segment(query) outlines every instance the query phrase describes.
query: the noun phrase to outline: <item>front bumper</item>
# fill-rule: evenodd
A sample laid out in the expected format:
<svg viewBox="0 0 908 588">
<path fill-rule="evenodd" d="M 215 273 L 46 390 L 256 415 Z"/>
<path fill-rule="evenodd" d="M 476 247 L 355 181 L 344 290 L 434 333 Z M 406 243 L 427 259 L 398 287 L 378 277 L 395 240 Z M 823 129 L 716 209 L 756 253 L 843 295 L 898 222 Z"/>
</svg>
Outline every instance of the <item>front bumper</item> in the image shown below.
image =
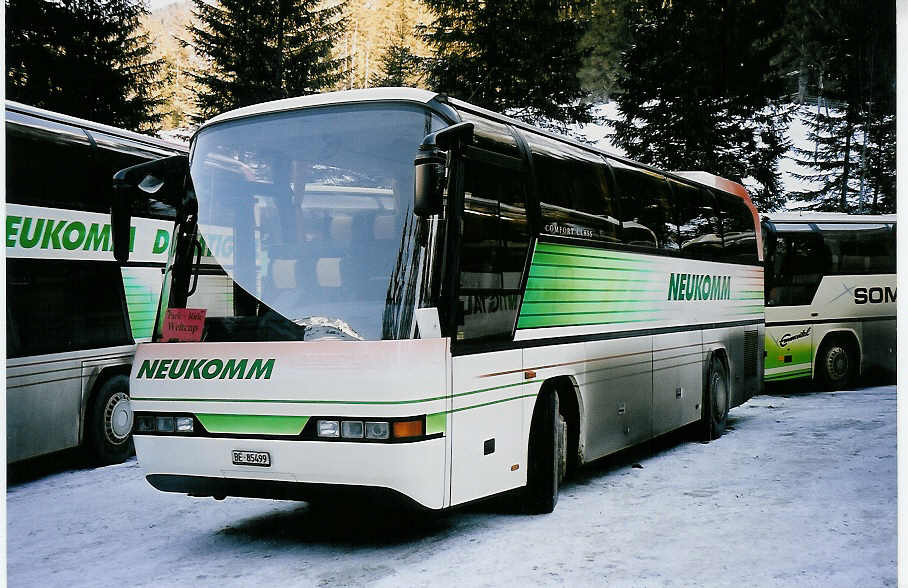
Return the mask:
<svg viewBox="0 0 908 588">
<path fill-rule="evenodd" d="M 424 508 L 439 509 L 445 507 L 445 437 L 409 443 L 382 444 L 256 439 L 134 435 L 138 463 L 146 470 L 148 482 L 160 490 L 203 496 L 242 496 L 285 499 L 302 499 L 326 496 L 343 500 L 344 496 L 365 493 L 399 495 Z M 233 450 L 266 451 L 271 455 L 271 467 L 232 465 Z"/>
</svg>

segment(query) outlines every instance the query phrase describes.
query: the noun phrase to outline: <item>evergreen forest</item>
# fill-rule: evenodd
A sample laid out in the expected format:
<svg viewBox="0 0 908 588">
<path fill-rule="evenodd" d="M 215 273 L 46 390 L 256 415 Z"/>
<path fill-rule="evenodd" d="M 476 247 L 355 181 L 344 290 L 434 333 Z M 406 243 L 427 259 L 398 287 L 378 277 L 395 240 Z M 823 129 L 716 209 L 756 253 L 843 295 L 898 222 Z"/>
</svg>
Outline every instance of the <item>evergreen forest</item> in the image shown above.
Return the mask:
<svg viewBox="0 0 908 588">
<path fill-rule="evenodd" d="M 635 159 L 667 170 L 701 169 L 744 183 L 761 211 L 796 205 L 822 210 L 872 214 L 896 211 L 895 168 L 896 51 L 895 0 L 382 0 L 187 0 L 160 6 L 151 13 L 143 0 L 6 0 L 6 98 L 117 126 L 149 133 L 192 125 L 225 110 L 268 100 L 342 89 L 406 85 L 441 92 L 555 131 L 575 134 L 592 124 L 605 126 L 609 144 Z M 792 141 L 792 126 L 802 129 L 805 137 Z"/>
</svg>

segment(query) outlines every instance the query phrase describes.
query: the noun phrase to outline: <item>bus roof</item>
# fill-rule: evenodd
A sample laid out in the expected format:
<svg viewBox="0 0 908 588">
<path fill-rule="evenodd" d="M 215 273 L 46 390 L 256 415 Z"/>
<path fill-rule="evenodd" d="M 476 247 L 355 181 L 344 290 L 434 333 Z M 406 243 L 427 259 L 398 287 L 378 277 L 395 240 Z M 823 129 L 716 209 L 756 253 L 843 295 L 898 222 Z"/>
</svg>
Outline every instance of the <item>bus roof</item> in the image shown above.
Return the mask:
<svg viewBox="0 0 908 588">
<path fill-rule="evenodd" d="M 196 133 L 211 125 L 227 121 L 264 114 L 275 113 L 328 105 L 376 102 L 408 102 L 429 105 L 446 114 L 454 121 L 460 120 L 454 109 L 463 109 L 490 119 L 541 134 L 559 141 L 573 145 L 643 169 L 649 170 L 674 179 L 680 179 L 714 188 L 744 199 L 758 223 L 757 212 L 744 186 L 736 182 L 703 171 L 675 172 L 660 169 L 605 151 L 600 148 L 560 135 L 493 111 L 441 94 L 422 89 L 399 87 L 387 88 L 371 88 L 321 93 L 266 102 L 236 109 L 217 115 L 203 124 Z"/>
<path fill-rule="evenodd" d="M 811 222 L 834 223 L 877 223 L 881 222 L 890 223 L 896 223 L 897 215 L 893 214 L 875 215 L 851 215 L 842 213 L 830 212 L 822 212 L 807 210 L 802 211 L 782 212 L 774 212 L 763 215 L 763 219 L 774 223 L 785 222 Z"/>
<path fill-rule="evenodd" d="M 5 106 L 6 110 L 15 112 L 51 121 L 70 125 L 90 131 L 102 132 L 107 134 L 130 139 L 147 145 L 172 151 L 187 152 L 187 146 L 155 137 L 87 120 L 5 99 Z"/>
<path fill-rule="evenodd" d="M 271 101 L 239 108 L 222 113 L 205 122 L 199 130 L 211 125 L 230 120 L 263 114 L 289 111 L 311 107 L 346 103 L 383 102 L 392 102 L 396 101 L 428 104 L 434 100 L 441 102 L 445 100 L 443 95 L 425 90 L 410 88 L 367 88 L 314 94 Z"/>
</svg>

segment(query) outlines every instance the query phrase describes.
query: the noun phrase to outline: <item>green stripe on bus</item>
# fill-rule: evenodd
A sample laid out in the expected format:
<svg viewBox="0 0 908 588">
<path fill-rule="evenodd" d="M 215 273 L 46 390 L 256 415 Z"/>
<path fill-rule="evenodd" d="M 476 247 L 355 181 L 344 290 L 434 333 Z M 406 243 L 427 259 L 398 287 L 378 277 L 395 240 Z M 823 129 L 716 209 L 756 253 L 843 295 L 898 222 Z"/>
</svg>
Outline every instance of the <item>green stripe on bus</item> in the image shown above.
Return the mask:
<svg viewBox="0 0 908 588">
<path fill-rule="evenodd" d="M 550 243 L 537 243 L 535 251 L 539 253 L 547 253 L 562 254 L 574 256 L 596 257 L 600 258 L 649 263 L 656 263 L 656 260 L 642 259 L 634 254 L 611 251 L 606 252 L 601 249 Z"/>
<path fill-rule="evenodd" d="M 393 405 L 414 404 L 435 401 L 449 398 L 449 396 L 438 396 L 428 398 L 396 401 L 364 401 L 342 400 L 325 400 L 319 399 L 309 400 L 287 399 L 248 399 L 198 398 L 176 398 L 142 397 L 132 396 L 132 401 L 179 402 L 216 402 L 229 403 L 233 402 L 242 403 L 277 403 L 300 404 L 340 404 L 363 405 Z M 450 396 L 454 398 L 502 389 L 538 383 L 543 381 L 538 379 L 524 381 L 480 389 L 463 392 Z"/>
<path fill-rule="evenodd" d="M 809 368 L 807 369 L 768 375 L 764 376 L 764 381 L 776 381 L 800 378 L 810 376 L 812 370 Z"/>
<path fill-rule="evenodd" d="M 426 416 L 426 435 L 430 435 L 438 433 L 444 433 L 446 429 L 447 412 L 440 412 L 438 413 L 430 414 Z"/>
<path fill-rule="evenodd" d="M 663 319 L 657 317 L 645 319 L 603 320 L 599 315 L 593 315 L 586 319 L 582 319 L 582 315 L 564 315 L 551 317 L 547 315 L 533 316 L 529 316 L 521 315 L 518 321 L 518 328 L 531 328 L 557 326 L 577 326 L 600 325 L 630 323 L 641 323 L 658 321 Z"/>
<path fill-rule="evenodd" d="M 627 303 L 637 303 L 648 300 L 661 302 L 664 297 L 664 291 L 638 289 L 613 291 L 599 290 L 542 289 L 528 290 L 524 297 L 525 304 L 534 302 L 552 304 L 566 303 L 570 304 L 583 303 L 606 303 L 610 304 Z M 629 292 L 633 294 L 633 298 L 627 298 Z M 649 293 L 649 297 L 644 297 L 644 293 Z"/>
<path fill-rule="evenodd" d="M 296 435 L 300 434 L 308 421 L 309 416 L 256 415 L 220 414 L 200 413 L 195 415 L 209 433 L 251 434 L 274 435 Z"/>
</svg>

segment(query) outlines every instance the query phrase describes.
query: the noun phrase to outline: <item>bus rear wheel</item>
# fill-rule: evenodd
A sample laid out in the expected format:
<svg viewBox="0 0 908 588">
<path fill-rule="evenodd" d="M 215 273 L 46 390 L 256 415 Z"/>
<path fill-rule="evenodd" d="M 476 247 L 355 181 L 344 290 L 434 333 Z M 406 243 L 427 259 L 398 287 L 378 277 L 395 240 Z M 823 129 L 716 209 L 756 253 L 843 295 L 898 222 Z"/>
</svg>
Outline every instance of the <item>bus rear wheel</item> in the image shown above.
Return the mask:
<svg viewBox="0 0 908 588">
<path fill-rule="evenodd" d="M 819 375 L 828 390 L 840 390 L 849 386 L 854 380 L 857 370 L 856 354 L 850 344 L 841 337 L 830 341 L 822 346 L 817 358 L 817 364 Z"/>
<path fill-rule="evenodd" d="M 710 361 L 706 384 L 704 388 L 704 407 L 701 425 L 705 442 L 721 437 L 726 427 L 729 405 L 728 373 L 724 363 L 719 357 L 713 356 Z"/>
<path fill-rule="evenodd" d="M 128 376 L 120 374 L 111 377 L 102 383 L 92 401 L 89 414 L 86 420 L 88 444 L 92 456 L 97 463 L 104 465 L 124 462 L 133 452 L 134 448 L 131 433 L 133 417 L 129 402 Z"/>
<path fill-rule="evenodd" d="M 565 475 L 567 460 L 567 431 L 565 419 L 560 413 L 557 392 L 553 389 L 541 391 L 532 419 L 529 439 L 527 484 L 523 492 L 523 505 L 526 512 L 532 514 L 545 514 L 553 511 L 557 503 L 560 483 Z"/>
</svg>

